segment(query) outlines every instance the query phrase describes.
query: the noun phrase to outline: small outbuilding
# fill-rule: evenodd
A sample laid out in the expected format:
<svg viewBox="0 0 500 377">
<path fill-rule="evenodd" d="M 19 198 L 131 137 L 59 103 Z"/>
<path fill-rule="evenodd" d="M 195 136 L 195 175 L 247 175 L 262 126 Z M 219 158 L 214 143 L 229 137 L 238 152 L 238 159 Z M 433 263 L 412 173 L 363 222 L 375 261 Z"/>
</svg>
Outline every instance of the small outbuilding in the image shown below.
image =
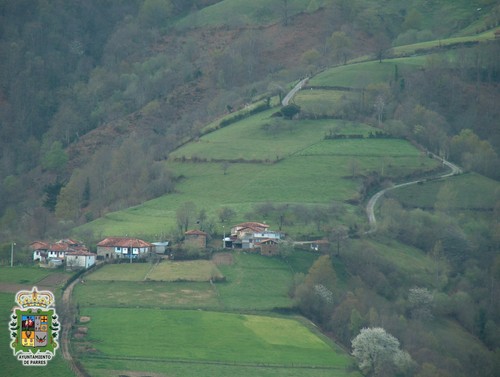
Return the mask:
<svg viewBox="0 0 500 377">
<path fill-rule="evenodd" d="M 275 239 L 265 239 L 255 245 L 260 248 L 260 254 L 263 255 L 268 256 L 279 255 L 279 245 L 277 240 Z"/>
<path fill-rule="evenodd" d="M 207 245 L 207 242 L 208 234 L 202 231 L 198 230 L 190 230 L 186 232 L 185 233 L 184 246 L 189 248 L 190 247 L 196 248 L 205 249 Z"/>
</svg>

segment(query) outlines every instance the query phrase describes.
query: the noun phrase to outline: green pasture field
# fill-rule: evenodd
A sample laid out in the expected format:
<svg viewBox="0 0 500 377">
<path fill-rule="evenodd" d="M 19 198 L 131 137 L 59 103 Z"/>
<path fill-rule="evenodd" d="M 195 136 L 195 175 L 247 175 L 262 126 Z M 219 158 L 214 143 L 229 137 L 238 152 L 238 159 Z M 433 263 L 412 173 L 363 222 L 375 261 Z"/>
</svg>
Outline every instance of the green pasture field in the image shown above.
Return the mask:
<svg viewBox="0 0 500 377">
<path fill-rule="evenodd" d="M 155 264 L 153 268 L 149 271 L 146 277 L 146 280 L 160 281 L 176 281 L 180 280 L 187 281 L 204 282 L 209 281 L 212 279 L 221 279 L 223 276 L 216 266 L 212 261 L 202 260 L 196 260 L 194 261 L 163 261 L 158 264 Z"/>
<path fill-rule="evenodd" d="M 302 273 L 306 274 L 314 262 L 318 258 L 318 254 L 313 252 L 300 250 L 301 249 L 295 249 L 286 257 L 286 262 L 291 269 L 293 273 Z"/>
<path fill-rule="evenodd" d="M 282 16 L 282 9 L 280 3 L 276 3 L 276 6 L 272 7 L 267 0 L 255 0 L 251 1 L 241 0 L 225 0 L 205 8 L 180 20 L 175 24 L 178 29 L 214 26 L 264 25 L 279 22 Z M 289 16 L 292 16 L 298 13 L 306 10 L 311 0 L 288 0 Z M 318 5 L 321 5 L 322 1 L 318 0 Z"/>
<path fill-rule="evenodd" d="M 95 272 L 89 275 L 87 280 L 110 281 L 175 281 L 179 280 L 192 281 L 208 281 L 212 278 L 221 278 L 222 276 L 215 265 L 210 261 L 200 260 L 195 261 L 163 261 L 157 264 L 153 265 L 149 263 L 131 263 L 111 264 L 104 266 Z"/>
<path fill-rule="evenodd" d="M 62 357 L 60 349 L 56 350 L 56 356 L 44 367 L 24 367 L 21 362 L 15 358 L 9 344 L 8 322 L 10 321 L 11 308 L 16 305 L 14 300 L 15 293 L 10 293 L 0 292 L 0 327 L 2 330 L 2 335 L 0 338 L 0 369 L 2 375 L 16 377 L 26 376 L 27 375 L 35 377 L 52 377 L 54 376 L 69 377 L 74 375 Z M 0 276 L 4 277 L 2 268 Z"/>
<path fill-rule="evenodd" d="M 427 50 L 432 48 L 441 47 L 447 46 L 459 43 L 472 42 L 476 41 L 481 42 L 495 39 L 494 32 L 500 28 L 496 28 L 479 34 L 468 36 L 455 37 L 442 39 L 423 42 L 418 43 L 410 45 L 400 46 L 395 47 L 392 49 L 392 53 L 399 56 L 404 55 L 412 54 L 419 50 Z M 396 60 L 394 59 L 389 61 Z"/>
<path fill-rule="evenodd" d="M 45 269 L 35 266 L 31 267 L 19 266 L 15 266 L 11 268 L 10 266 L 0 266 L 0 282 L 6 282 L 20 284 L 34 284 L 45 278 L 53 273 L 53 270 Z"/>
<path fill-rule="evenodd" d="M 397 140 L 370 140 L 351 140 L 340 143 L 336 140 L 318 140 L 317 145 L 308 144 L 295 155 L 274 164 L 235 163 L 230 165 L 225 175 L 219 163 L 169 163 L 172 170 L 186 178 L 176 185 L 176 193 L 163 196 L 123 211 L 107 214 L 102 218 L 80 227 L 79 230 L 91 230 L 96 234 L 126 234 L 138 236 L 142 234 L 159 234 L 175 227 L 175 210 L 184 202 L 191 201 L 195 203 L 198 209 L 204 208 L 209 216 L 216 217 L 217 210 L 222 206 L 229 206 L 237 212 L 236 221 L 245 220 L 245 214 L 251 211 L 255 204 L 266 202 L 283 203 L 326 204 L 334 200 L 343 201 L 357 197 L 360 182 L 356 179 L 351 179 L 350 163 L 355 159 L 359 165 L 358 174 L 377 171 L 391 177 L 405 176 L 416 170 L 427 171 L 434 168 L 438 165 L 436 161 L 420 156 L 418 151 L 411 152 L 403 141 Z M 333 155 L 329 150 L 335 151 L 336 146 L 340 146 L 345 153 L 355 149 L 361 143 L 370 151 L 371 156 Z M 397 157 L 386 156 L 393 152 Z M 271 227 L 277 227 L 276 223 L 270 223 Z M 394 146 L 395 152 L 389 151 Z M 312 155 L 301 155 L 308 152 Z M 372 141 L 374 147 L 369 147 Z"/>
<path fill-rule="evenodd" d="M 403 271 L 411 277 L 412 281 L 419 282 L 422 284 L 426 284 L 433 279 L 433 273 L 435 270 L 435 265 L 433 260 L 421 250 L 401 243 L 392 239 L 384 238 L 382 242 L 370 239 L 362 240 L 352 240 L 353 244 L 361 244 L 366 249 L 374 250 L 377 255 L 385 259 L 397 267 L 398 271 Z"/>
<path fill-rule="evenodd" d="M 294 103 L 300 106 L 302 111 L 314 114 L 332 116 L 337 114 L 337 106 L 345 100 L 351 100 L 360 95 L 356 93 L 348 91 L 316 89 L 305 89 L 298 92 L 294 99 Z"/>
<path fill-rule="evenodd" d="M 129 359 L 185 361 L 288 366 L 300 366 L 335 367 L 341 370 L 350 365 L 351 361 L 350 357 L 321 334 L 314 332 L 299 319 L 225 313 L 196 310 L 163 310 L 143 309 L 83 308 L 82 315 L 89 316 L 87 341 L 96 349 L 96 357 L 107 359 Z"/>
<path fill-rule="evenodd" d="M 209 283 L 184 282 L 168 283 L 161 282 L 113 281 L 106 281 L 86 280 L 84 284 L 79 284 L 75 287 L 73 295 L 75 301 L 81 307 L 133 307 L 166 309 L 167 308 L 190 309 L 219 309 L 221 305 L 216 293 Z"/>
<path fill-rule="evenodd" d="M 108 359 L 102 360 L 89 358 L 85 358 L 85 366 L 92 377 L 121 377 L 133 374 L 130 372 L 135 372 L 140 376 L 163 377 L 175 376 L 178 377 L 204 377 L 208 376 L 227 377 L 232 377 L 236 376 L 243 377 L 305 377 L 360 377 L 359 372 L 327 367 L 322 368 L 310 367 L 302 367 L 298 368 L 278 366 L 252 365 L 244 365 L 212 363 L 190 362 L 148 361 L 144 361 L 112 360 Z"/>
<path fill-rule="evenodd" d="M 332 129 L 338 129 L 339 133 L 351 133 L 366 134 L 377 129 L 369 126 L 336 120 L 315 120 L 283 121 L 286 129 L 273 133 L 263 129 L 263 125 L 278 121 L 270 115 L 277 110 L 273 109 L 255 115 L 239 122 L 202 137 L 197 141 L 188 144 L 171 153 L 170 158 L 191 158 L 196 157 L 209 160 L 214 159 L 236 160 L 238 159 L 274 162 L 278 158 L 286 157 L 310 145 L 323 139 L 326 134 Z"/>
<path fill-rule="evenodd" d="M 302 150 L 299 154 L 304 156 L 319 155 L 344 156 L 375 157 L 408 157 L 419 158 L 423 154 L 419 151 L 406 140 L 398 139 L 386 139 L 368 138 L 366 139 L 334 139 L 322 141 Z"/>
<path fill-rule="evenodd" d="M 441 188 L 445 185 L 449 185 L 455 194 L 452 207 L 458 210 L 492 210 L 494 204 L 500 196 L 500 184 L 496 181 L 475 173 L 468 173 L 442 180 L 425 182 L 423 185 L 412 185 L 391 191 L 388 195 L 399 201 L 406 207 L 429 208 L 433 208 L 437 200 L 437 196 Z"/>
<path fill-rule="evenodd" d="M 141 281 L 145 280 L 147 274 L 152 268 L 152 264 L 148 263 L 122 263 L 120 264 L 109 264 L 102 267 L 96 271 L 88 275 L 85 280 L 125 281 Z"/>
<path fill-rule="evenodd" d="M 242 252 L 234 252 L 234 265 L 224 265 L 218 266 L 228 281 L 221 283 L 217 283 L 215 286 L 220 297 L 220 301 L 226 310 L 270 310 L 274 308 L 288 308 L 292 306 L 292 301 L 288 296 L 288 290 L 291 285 L 293 277 L 293 273 L 289 266 L 280 259 L 263 257 L 259 255 Z"/>
<path fill-rule="evenodd" d="M 261 99 L 248 105 L 243 108 L 224 115 L 217 119 L 211 122 L 204 126 L 202 130 L 202 134 L 214 132 L 220 128 L 220 124 L 223 120 L 227 120 L 233 118 L 238 115 L 245 114 L 259 106 L 265 104 L 268 98 L 264 99 Z M 272 107 L 281 106 L 281 104 L 278 96 L 271 96 L 270 99 L 270 106 Z M 291 87 L 293 88 L 293 84 Z"/>
<path fill-rule="evenodd" d="M 328 69 L 320 73 L 309 80 L 308 85 L 313 86 L 336 86 L 350 88 L 364 88 L 370 84 L 382 82 L 388 83 L 394 80 L 395 70 L 397 64 L 399 76 L 403 76 L 407 73 L 414 72 L 424 65 L 426 60 L 425 56 L 417 57 L 388 59 L 381 62 L 377 61 L 371 61 L 341 66 Z"/>
</svg>

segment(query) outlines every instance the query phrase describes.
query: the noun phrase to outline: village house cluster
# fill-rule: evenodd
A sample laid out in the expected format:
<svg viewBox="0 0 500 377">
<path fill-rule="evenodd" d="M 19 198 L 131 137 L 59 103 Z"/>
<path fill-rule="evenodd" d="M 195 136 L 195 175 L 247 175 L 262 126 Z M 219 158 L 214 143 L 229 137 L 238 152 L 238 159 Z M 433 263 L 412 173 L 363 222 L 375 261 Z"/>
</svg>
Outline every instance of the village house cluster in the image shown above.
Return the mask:
<svg viewBox="0 0 500 377">
<path fill-rule="evenodd" d="M 34 241 L 29 245 L 33 253 L 33 260 L 39 262 L 48 267 L 57 267 L 65 264 L 67 269 L 86 269 L 92 266 L 99 260 L 127 259 L 131 260 L 145 257 L 152 254 L 166 254 L 170 245 L 168 241 L 150 243 L 137 238 L 127 237 L 107 237 L 98 243 L 96 253 L 92 253 L 83 243 L 72 239 L 62 239 L 56 242 Z M 267 224 L 255 222 L 245 222 L 232 227 L 229 236 L 224 235 L 222 245 L 223 249 L 242 249 L 248 251 L 258 252 L 263 255 L 271 256 L 279 253 L 278 245 L 284 236 L 281 232 L 272 231 Z M 188 230 L 184 235 L 183 248 L 206 249 L 209 235 L 201 230 Z"/>
</svg>

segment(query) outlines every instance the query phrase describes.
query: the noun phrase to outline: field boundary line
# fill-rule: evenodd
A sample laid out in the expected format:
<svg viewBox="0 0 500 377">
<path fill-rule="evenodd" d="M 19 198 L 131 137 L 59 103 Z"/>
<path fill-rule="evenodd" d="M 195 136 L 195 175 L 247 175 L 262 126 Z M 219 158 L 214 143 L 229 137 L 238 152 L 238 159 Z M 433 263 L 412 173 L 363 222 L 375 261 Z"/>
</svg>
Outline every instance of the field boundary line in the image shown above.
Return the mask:
<svg viewBox="0 0 500 377">
<path fill-rule="evenodd" d="M 284 369 L 312 369 L 335 370 L 345 370 L 345 367 L 337 366 L 314 365 L 292 364 L 274 364 L 243 362 L 236 362 L 212 360 L 197 360 L 161 358 L 132 357 L 118 356 L 113 356 L 93 355 L 87 354 L 86 357 L 90 359 L 116 360 L 133 361 L 161 362 L 168 363 L 190 364 L 236 366 L 243 367 L 241 366 L 250 367 Z"/>
<path fill-rule="evenodd" d="M 155 264 L 154 263 L 146 273 L 143 279 L 143 281 L 147 281 L 148 280 L 148 276 L 154 271 L 160 262 L 160 260 L 158 260 Z"/>
</svg>

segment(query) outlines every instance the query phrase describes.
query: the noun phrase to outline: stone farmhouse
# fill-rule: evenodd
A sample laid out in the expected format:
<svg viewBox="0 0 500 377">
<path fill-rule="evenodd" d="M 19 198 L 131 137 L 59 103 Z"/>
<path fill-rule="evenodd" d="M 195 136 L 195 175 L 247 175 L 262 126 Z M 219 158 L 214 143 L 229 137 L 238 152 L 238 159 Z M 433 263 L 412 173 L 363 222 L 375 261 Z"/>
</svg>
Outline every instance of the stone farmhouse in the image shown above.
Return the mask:
<svg viewBox="0 0 500 377">
<path fill-rule="evenodd" d="M 97 259 L 115 259 L 120 258 L 137 259 L 147 257 L 153 250 L 153 245 L 150 243 L 137 238 L 123 237 L 108 237 L 101 241 L 97 245 Z"/>
</svg>

